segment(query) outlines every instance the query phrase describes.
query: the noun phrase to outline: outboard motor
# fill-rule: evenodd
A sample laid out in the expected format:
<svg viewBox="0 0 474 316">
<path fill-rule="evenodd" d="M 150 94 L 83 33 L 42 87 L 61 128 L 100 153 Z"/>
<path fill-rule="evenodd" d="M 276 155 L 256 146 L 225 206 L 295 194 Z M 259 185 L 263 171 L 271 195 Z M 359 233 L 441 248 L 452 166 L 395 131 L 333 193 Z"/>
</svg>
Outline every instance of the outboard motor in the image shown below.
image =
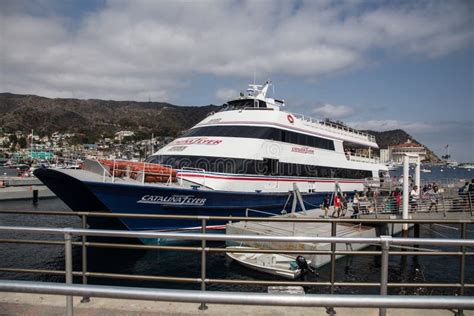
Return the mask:
<svg viewBox="0 0 474 316">
<path fill-rule="evenodd" d="M 315 270 L 309 266 L 306 260 L 302 255 L 296 257 L 296 262 L 299 268 L 301 269 L 303 275 L 304 274 L 308 272 L 308 271 L 314 274 L 315 272 Z"/>
</svg>

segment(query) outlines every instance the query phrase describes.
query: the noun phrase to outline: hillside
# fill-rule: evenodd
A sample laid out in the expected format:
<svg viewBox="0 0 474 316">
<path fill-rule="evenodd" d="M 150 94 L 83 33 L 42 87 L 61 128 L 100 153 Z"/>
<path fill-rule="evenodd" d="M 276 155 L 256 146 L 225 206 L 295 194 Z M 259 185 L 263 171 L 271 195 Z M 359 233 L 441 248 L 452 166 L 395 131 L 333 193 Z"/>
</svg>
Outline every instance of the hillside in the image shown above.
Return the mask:
<svg viewBox="0 0 474 316">
<path fill-rule="evenodd" d="M 388 148 L 388 146 L 392 146 L 404 143 L 410 138 L 411 142 L 419 145 L 423 145 L 406 132 L 400 129 L 385 131 L 381 132 L 373 131 L 365 131 L 373 135 L 376 137 L 376 141 L 380 148 Z M 430 149 L 425 146 L 427 153 L 427 161 L 434 163 L 441 161 Z"/>
<path fill-rule="evenodd" d="M 205 117 L 211 112 L 219 110 L 220 107 L 212 105 L 197 107 L 178 106 L 161 102 L 147 102 L 125 101 L 65 99 L 53 99 L 32 95 L 21 95 L 6 93 L 0 93 L 0 127 L 12 131 L 21 130 L 28 133 L 33 128 L 37 134 L 50 134 L 56 131 L 82 133 L 86 135 L 89 141 L 93 141 L 101 135 L 110 135 L 120 130 L 133 130 L 139 138 L 149 137 L 151 133 L 161 136 L 176 136 L 180 131 L 190 128 Z M 403 130 L 393 130 L 383 132 L 367 131 L 375 136 L 380 148 L 386 148 L 392 145 L 403 143 L 410 138 L 414 143 L 421 144 Z M 431 162 L 435 162 L 440 159 L 428 149 L 428 157 Z"/>
<path fill-rule="evenodd" d="M 53 99 L 31 95 L 19 95 L 7 93 L 0 93 L 0 126 L 11 131 L 19 130 L 26 131 L 33 129 L 40 134 L 50 134 L 56 131 L 82 133 L 93 139 L 103 134 L 109 135 L 121 130 L 133 130 L 139 135 L 147 135 L 147 137 L 152 133 L 163 136 L 173 136 L 184 129 L 188 128 L 203 119 L 210 112 L 220 109 L 213 105 L 197 107 L 178 106 L 166 103 L 155 102 L 116 101 L 68 99 Z"/>
</svg>

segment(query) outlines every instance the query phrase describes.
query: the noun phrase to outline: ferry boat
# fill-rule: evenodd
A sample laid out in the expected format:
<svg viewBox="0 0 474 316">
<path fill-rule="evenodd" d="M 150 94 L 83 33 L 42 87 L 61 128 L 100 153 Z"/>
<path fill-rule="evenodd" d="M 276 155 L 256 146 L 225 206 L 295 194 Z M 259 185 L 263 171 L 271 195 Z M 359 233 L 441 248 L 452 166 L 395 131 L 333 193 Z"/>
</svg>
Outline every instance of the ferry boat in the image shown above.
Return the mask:
<svg viewBox="0 0 474 316">
<path fill-rule="evenodd" d="M 219 112 L 210 115 L 176 139 L 156 152 L 143 163 L 122 161 L 86 160 L 82 170 L 57 169 L 38 169 L 33 173 L 74 211 L 176 215 L 227 216 L 245 216 L 247 210 L 256 210 L 250 216 L 266 216 L 290 210 L 295 183 L 300 192 L 306 208 L 318 208 L 326 195 L 334 192 L 336 187 L 350 197 L 355 190 L 360 191 L 369 186 L 378 186 L 389 178 L 387 167 L 372 156 L 373 149 L 378 148 L 374 137 L 343 125 L 283 111 L 284 101 L 267 97 L 269 83 L 262 85 L 250 85 L 246 95 L 226 103 Z M 88 224 L 95 228 L 112 228 L 118 226 L 133 230 L 183 230 L 200 228 L 200 224 L 183 219 L 150 219 L 122 218 L 118 220 L 89 217 Z M 210 228 L 223 228 L 223 222 L 209 222 Z"/>
</svg>

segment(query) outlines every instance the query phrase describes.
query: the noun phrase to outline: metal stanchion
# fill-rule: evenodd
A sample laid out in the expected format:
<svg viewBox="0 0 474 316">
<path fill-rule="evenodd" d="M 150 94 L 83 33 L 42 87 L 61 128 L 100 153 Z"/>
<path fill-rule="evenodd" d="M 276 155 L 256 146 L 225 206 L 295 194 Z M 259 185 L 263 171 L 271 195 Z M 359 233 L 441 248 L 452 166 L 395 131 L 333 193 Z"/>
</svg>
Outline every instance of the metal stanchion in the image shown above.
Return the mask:
<svg viewBox="0 0 474 316">
<path fill-rule="evenodd" d="M 86 272 L 87 274 L 87 248 L 86 244 L 87 240 L 87 236 L 86 235 L 82 235 L 82 282 L 84 285 L 88 283 L 87 278 Z M 86 229 L 87 227 L 86 216 L 82 214 L 81 218 L 82 224 L 82 229 Z M 90 298 L 86 296 L 82 296 L 81 303 L 86 303 L 90 302 Z"/>
<path fill-rule="evenodd" d="M 470 212 L 471 212 L 471 216 L 473 216 L 474 214 L 474 210 L 472 200 L 472 193 L 470 192 L 468 192 L 468 200 Z"/>
<path fill-rule="evenodd" d="M 466 246 L 461 246 L 461 249 L 462 255 L 460 258 L 460 265 L 459 282 L 461 286 L 459 290 L 459 296 L 464 296 L 465 278 L 466 254 Z M 466 240 L 467 236 L 467 225 L 468 224 L 465 223 L 461 224 L 461 238 Z M 464 314 L 462 309 L 458 309 L 456 315 L 459 316 L 465 315 Z"/>
<path fill-rule="evenodd" d="M 336 249 L 336 245 L 335 243 L 331 243 L 331 260 L 330 281 L 331 285 L 330 292 L 332 294 L 334 294 L 335 282 L 335 265 L 336 257 L 335 253 Z M 332 237 L 336 237 L 337 233 L 337 223 L 333 221 L 331 224 L 331 235 Z M 329 315 L 335 315 L 336 313 L 335 309 L 332 307 L 327 307 L 325 312 Z"/>
<path fill-rule="evenodd" d="M 390 236 L 381 236 L 381 246 L 382 250 L 381 259 L 381 276 L 380 295 L 387 295 L 388 281 L 388 274 L 389 256 L 390 242 L 392 237 Z M 379 311 L 379 316 L 385 316 L 386 314 L 386 308 L 380 308 Z"/>
<path fill-rule="evenodd" d="M 66 284 L 72 284 L 73 282 L 72 259 L 72 234 L 68 232 L 64 234 L 65 246 L 65 260 Z M 73 296 L 66 296 L 66 315 L 69 316 L 73 316 Z"/>
<path fill-rule="evenodd" d="M 204 238 L 201 242 L 201 248 L 202 246 L 201 255 L 201 291 L 206 291 L 206 280 L 205 282 L 206 274 L 206 241 Z M 206 226 L 207 222 L 205 218 L 203 218 L 202 221 L 202 233 L 206 235 Z M 200 305 L 199 310 L 206 310 L 208 307 L 203 301 Z"/>
</svg>

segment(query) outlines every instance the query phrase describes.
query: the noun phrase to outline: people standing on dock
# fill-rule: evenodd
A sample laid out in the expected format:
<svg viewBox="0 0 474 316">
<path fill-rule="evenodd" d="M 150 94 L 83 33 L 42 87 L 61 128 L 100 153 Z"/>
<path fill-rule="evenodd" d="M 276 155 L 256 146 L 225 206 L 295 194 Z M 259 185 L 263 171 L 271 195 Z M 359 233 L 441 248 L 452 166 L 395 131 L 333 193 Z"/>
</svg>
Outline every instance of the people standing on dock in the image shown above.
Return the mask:
<svg viewBox="0 0 474 316">
<path fill-rule="evenodd" d="M 393 176 L 392 179 L 391 183 L 392 187 L 393 189 L 393 187 L 397 187 L 398 183 L 398 181 L 397 176 Z"/>
<path fill-rule="evenodd" d="M 425 207 L 429 205 L 431 194 L 430 196 L 429 190 L 429 186 L 426 185 L 425 184 L 421 190 L 420 197 L 420 209 L 423 208 L 427 208 Z"/>
<path fill-rule="evenodd" d="M 359 216 L 360 197 L 360 196 L 357 190 L 355 190 L 354 193 L 354 195 L 352 203 L 353 212 L 351 216 L 351 218 L 358 218 Z"/>
<path fill-rule="evenodd" d="M 345 217 L 348 207 L 348 200 L 347 195 L 348 194 L 344 193 L 342 195 L 342 203 L 341 208 L 342 212 L 340 213 L 342 213 L 342 217 Z"/>
<path fill-rule="evenodd" d="M 414 185 L 410 193 L 410 197 L 409 201 L 411 206 L 411 211 L 416 211 L 418 206 L 419 195 L 418 190 L 418 186 Z"/>
<path fill-rule="evenodd" d="M 334 210 L 331 216 L 332 217 L 334 218 L 336 216 L 334 216 L 337 212 L 337 218 L 341 217 L 340 216 L 342 204 L 342 197 L 340 193 L 339 193 L 335 196 L 334 201 Z"/>
<path fill-rule="evenodd" d="M 369 186 L 367 189 L 366 195 L 368 203 L 367 211 L 370 212 L 371 212 L 375 211 L 375 207 L 374 192 Z"/>
<path fill-rule="evenodd" d="M 402 196 L 399 188 L 396 188 L 394 192 L 393 191 L 393 195 L 395 199 L 395 212 L 399 212 L 400 210 L 401 200 Z"/>
<path fill-rule="evenodd" d="M 474 191 L 474 179 L 472 179 L 470 185 L 469 183 L 468 193 L 471 193 L 471 195 Z"/>
<path fill-rule="evenodd" d="M 472 179 L 470 184 L 469 187 L 468 191 L 468 195 L 470 199 L 470 204 L 472 209 L 472 205 L 474 204 L 474 179 Z"/>
<path fill-rule="evenodd" d="M 469 182 L 468 180 L 465 184 L 458 189 L 458 194 L 462 202 L 461 203 L 460 207 L 464 210 L 469 211 Z"/>
<path fill-rule="evenodd" d="M 328 214 L 330 205 L 330 199 L 331 199 L 329 194 L 327 194 L 323 201 L 322 207 L 324 212 L 324 218 L 328 218 Z"/>
<path fill-rule="evenodd" d="M 432 186 L 433 187 L 429 186 L 428 189 L 428 193 L 430 201 L 430 205 L 429 206 L 428 211 L 431 211 L 433 207 L 437 213 L 438 209 L 438 198 L 439 200 L 438 186 L 436 185 Z"/>
</svg>

